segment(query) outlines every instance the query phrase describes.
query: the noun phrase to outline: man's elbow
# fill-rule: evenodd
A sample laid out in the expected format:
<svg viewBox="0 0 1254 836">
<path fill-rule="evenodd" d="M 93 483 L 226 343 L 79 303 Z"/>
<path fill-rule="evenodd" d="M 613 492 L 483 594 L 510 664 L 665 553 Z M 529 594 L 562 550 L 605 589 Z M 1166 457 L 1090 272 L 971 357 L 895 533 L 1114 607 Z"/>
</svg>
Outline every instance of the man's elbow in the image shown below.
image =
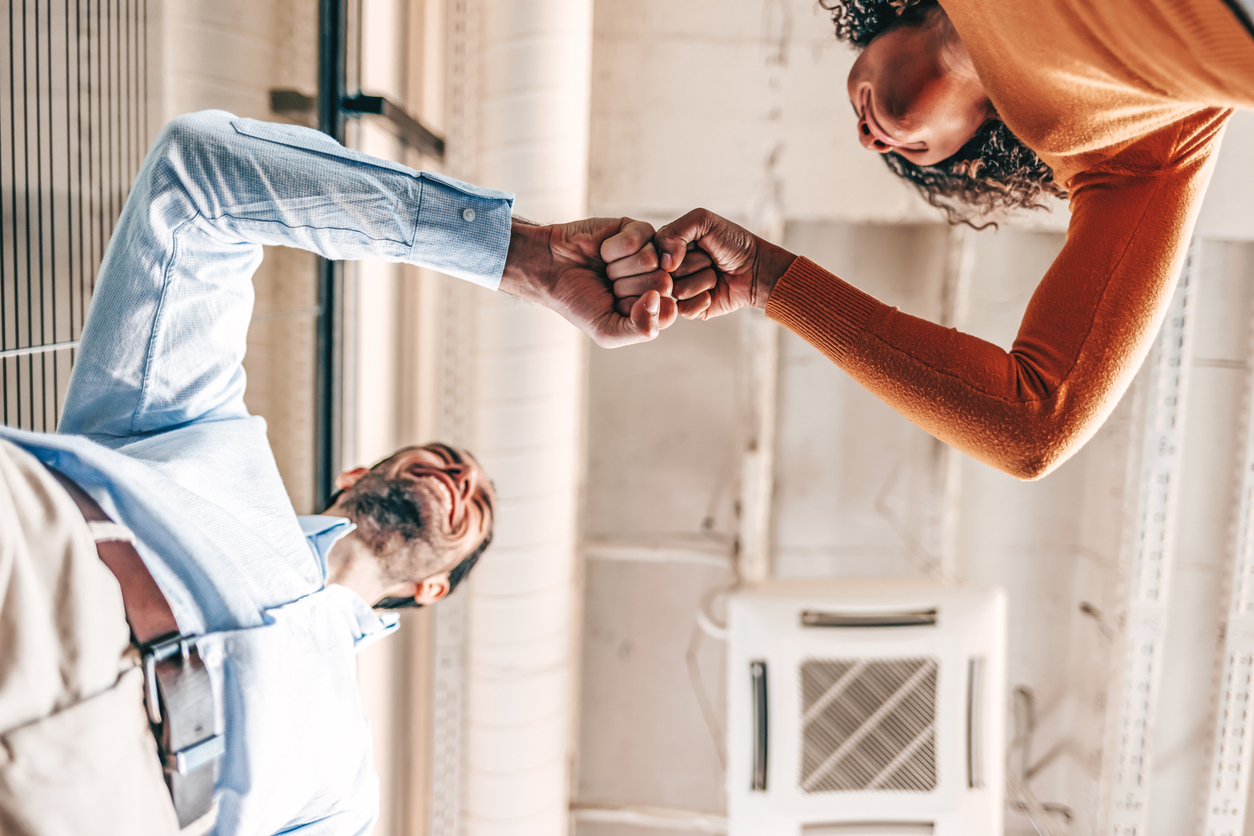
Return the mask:
<svg viewBox="0 0 1254 836">
<path fill-rule="evenodd" d="M 172 118 L 163 126 L 154 143 L 154 150 L 176 150 L 193 153 L 204 146 L 207 141 L 218 145 L 222 141 L 218 139 L 236 117 L 227 112 L 219 110 L 206 110 L 182 114 Z"/>
<path fill-rule="evenodd" d="M 207 168 L 212 166 L 212 156 L 220 151 L 224 144 L 224 135 L 229 129 L 232 114 L 222 111 L 210 110 L 179 115 L 168 121 L 158 134 L 149 153 L 146 168 L 151 176 L 159 181 L 179 183 L 186 186 Z"/>
</svg>

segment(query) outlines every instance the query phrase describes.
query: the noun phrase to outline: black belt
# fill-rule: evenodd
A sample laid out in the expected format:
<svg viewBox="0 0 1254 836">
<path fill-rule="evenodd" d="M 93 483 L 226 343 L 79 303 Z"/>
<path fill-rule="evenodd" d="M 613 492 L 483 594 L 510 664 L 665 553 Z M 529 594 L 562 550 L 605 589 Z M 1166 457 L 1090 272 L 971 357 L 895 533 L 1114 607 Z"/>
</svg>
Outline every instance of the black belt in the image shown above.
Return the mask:
<svg viewBox="0 0 1254 836">
<path fill-rule="evenodd" d="M 96 552 L 118 580 L 133 641 L 143 658 L 147 712 L 180 826 L 184 827 L 205 815 L 211 808 L 219 761 L 225 750 L 224 737 L 215 733 L 215 705 L 210 679 L 196 643 L 197 637 L 182 635 L 169 605 L 136 550 L 127 530 L 118 525 L 114 531 L 99 531 Z M 50 473 L 61 483 L 88 523 L 115 525 L 100 507 L 78 484 L 49 466 Z"/>
</svg>

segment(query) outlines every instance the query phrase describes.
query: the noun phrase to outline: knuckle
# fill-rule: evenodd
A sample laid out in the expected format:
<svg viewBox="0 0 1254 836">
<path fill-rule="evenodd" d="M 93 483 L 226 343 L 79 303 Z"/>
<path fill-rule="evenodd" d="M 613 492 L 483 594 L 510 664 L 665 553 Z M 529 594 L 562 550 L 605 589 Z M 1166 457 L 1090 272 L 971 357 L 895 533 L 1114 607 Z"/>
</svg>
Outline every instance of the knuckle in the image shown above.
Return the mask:
<svg viewBox="0 0 1254 836">
<path fill-rule="evenodd" d="M 624 229 L 629 232 L 633 237 L 646 239 L 653 234 L 653 227 L 646 222 L 629 219 Z"/>
</svg>

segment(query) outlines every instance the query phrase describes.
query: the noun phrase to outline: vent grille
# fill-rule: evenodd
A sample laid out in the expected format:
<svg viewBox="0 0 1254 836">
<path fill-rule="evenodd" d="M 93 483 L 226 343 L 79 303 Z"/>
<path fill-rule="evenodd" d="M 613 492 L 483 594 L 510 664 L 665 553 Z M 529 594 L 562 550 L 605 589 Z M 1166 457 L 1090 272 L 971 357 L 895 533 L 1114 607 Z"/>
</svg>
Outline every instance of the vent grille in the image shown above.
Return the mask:
<svg viewBox="0 0 1254 836">
<path fill-rule="evenodd" d="M 801 665 L 802 757 L 799 786 L 807 793 L 846 791 L 932 791 L 936 786 L 935 730 L 937 661 L 931 657 L 883 659 L 809 660 Z"/>
</svg>

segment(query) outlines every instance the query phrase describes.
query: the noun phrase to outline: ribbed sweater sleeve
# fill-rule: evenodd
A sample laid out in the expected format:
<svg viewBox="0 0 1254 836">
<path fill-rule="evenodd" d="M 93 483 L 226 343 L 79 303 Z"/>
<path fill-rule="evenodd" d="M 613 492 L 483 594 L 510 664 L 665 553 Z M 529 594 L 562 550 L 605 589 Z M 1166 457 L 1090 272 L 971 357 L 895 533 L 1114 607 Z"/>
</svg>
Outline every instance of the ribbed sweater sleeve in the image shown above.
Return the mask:
<svg viewBox="0 0 1254 836">
<path fill-rule="evenodd" d="M 1047 474 L 1087 441 L 1111 412 L 1146 355 L 1164 315 L 1185 256 L 1228 111 L 1209 110 L 1138 143 L 1098 170 L 1078 174 L 1072 184 L 1072 217 L 1064 248 L 1034 293 L 1010 351 L 973 336 L 914 317 L 882 303 L 804 258 L 798 258 L 776 285 L 768 301 L 767 314 L 814 345 L 869 390 L 925 430 L 978 459 L 1019 478 L 1032 479 Z"/>
</svg>

